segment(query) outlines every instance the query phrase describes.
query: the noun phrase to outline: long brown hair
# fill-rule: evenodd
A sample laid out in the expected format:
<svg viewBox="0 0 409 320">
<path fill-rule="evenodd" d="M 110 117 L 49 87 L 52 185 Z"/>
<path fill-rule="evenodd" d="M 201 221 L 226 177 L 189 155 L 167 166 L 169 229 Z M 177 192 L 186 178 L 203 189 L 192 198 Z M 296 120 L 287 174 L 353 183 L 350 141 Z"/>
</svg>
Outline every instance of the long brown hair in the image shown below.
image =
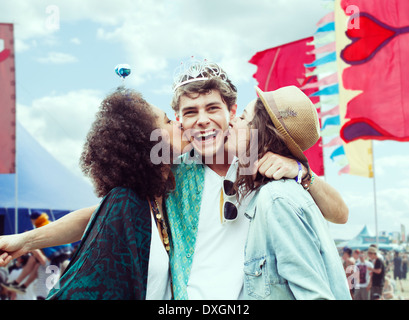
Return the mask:
<svg viewBox="0 0 409 320">
<path fill-rule="evenodd" d="M 267 152 L 272 152 L 279 155 L 287 157 L 287 158 L 296 159 L 292 154 L 288 148 L 283 137 L 282 136 L 275 127 L 268 114 L 260 98 L 257 98 L 254 109 L 254 117 L 249 124 L 250 128 L 255 130 L 251 130 L 251 133 L 257 133 L 257 140 L 250 136 L 250 141 L 246 151 L 249 151 L 250 147 L 257 147 L 257 159 L 261 159 Z M 255 179 L 251 174 L 240 174 L 240 169 L 247 166 L 239 162 L 239 166 L 237 175 L 238 177 L 234 185 L 239 199 L 246 196 L 253 191 L 257 190 L 264 185 L 274 179 L 266 177 L 257 172 Z M 251 142 L 254 140 L 258 142 L 257 146 L 250 146 Z M 308 163 L 302 162 L 302 163 L 308 169 Z"/>
</svg>

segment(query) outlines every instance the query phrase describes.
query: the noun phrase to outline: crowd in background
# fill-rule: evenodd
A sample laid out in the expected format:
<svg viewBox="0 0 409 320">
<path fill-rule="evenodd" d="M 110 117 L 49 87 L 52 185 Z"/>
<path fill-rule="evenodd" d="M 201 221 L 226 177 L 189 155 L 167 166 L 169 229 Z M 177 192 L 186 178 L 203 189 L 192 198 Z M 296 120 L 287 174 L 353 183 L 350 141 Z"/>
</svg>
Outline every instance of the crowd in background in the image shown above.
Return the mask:
<svg viewBox="0 0 409 320">
<path fill-rule="evenodd" d="M 393 300 L 404 299 L 404 284 L 407 278 L 408 264 L 408 256 L 406 252 L 401 253 L 396 251 L 390 251 L 384 252 L 378 249 L 376 245 L 371 245 L 368 250 L 362 251 L 358 249 L 353 250 L 349 248 L 343 248 L 342 258 L 344 267 L 350 290 L 351 296 L 354 300 Z"/>
<path fill-rule="evenodd" d="M 69 260 L 73 253 L 73 249 L 70 245 L 57 251 L 51 258 L 46 256 L 41 250 L 36 250 L 20 257 L 16 259 L 6 267 L 0 267 L 0 300 L 44 300 L 47 296 L 49 291 L 53 286 L 57 286 L 59 278 L 68 264 Z"/>
<path fill-rule="evenodd" d="M 343 264 L 350 288 L 351 296 L 354 300 L 391 300 L 404 299 L 404 284 L 407 279 L 407 274 L 409 261 L 407 253 L 401 253 L 394 251 L 382 252 L 373 245 L 364 251 L 357 249 L 344 248 L 342 255 Z M 58 267 L 51 264 L 41 251 L 36 251 L 20 257 L 16 259 L 7 267 L 0 268 L 0 300 L 41 300 L 46 298 L 51 287 L 57 285 L 60 274 L 69 261 L 70 255 L 64 255 L 61 260 Z"/>
<path fill-rule="evenodd" d="M 58 279 L 67 266 L 74 250 L 71 244 L 55 246 L 32 251 L 14 260 L 9 266 L 0 268 L 0 300 L 44 300 L 47 296 L 50 289 L 54 286 L 58 285 Z M 33 225 L 37 228 L 44 226 L 50 223 L 49 217 L 45 212 L 37 211 L 33 211 L 30 215 L 30 219 Z"/>
</svg>

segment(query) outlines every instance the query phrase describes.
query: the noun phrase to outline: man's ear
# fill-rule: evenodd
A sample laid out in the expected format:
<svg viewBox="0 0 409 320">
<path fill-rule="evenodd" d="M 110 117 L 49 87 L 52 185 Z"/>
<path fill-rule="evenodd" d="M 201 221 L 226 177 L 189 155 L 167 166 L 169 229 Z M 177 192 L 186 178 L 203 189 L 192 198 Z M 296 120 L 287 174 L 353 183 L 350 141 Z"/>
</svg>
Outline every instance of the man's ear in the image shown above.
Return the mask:
<svg viewBox="0 0 409 320">
<path fill-rule="evenodd" d="M 175 112 L 175 115 L 176 121 L 180 122 L 180 118 L 177 112 Z"/>
<path fill-rule="evenodd" d="M 236 104 L 232 106 L 230 112 L 229 111 L 230 115 L 230 119 L 231 121 L 234 117 L 235 119 L 237 108 L 237 104 Z"/>
</svg>

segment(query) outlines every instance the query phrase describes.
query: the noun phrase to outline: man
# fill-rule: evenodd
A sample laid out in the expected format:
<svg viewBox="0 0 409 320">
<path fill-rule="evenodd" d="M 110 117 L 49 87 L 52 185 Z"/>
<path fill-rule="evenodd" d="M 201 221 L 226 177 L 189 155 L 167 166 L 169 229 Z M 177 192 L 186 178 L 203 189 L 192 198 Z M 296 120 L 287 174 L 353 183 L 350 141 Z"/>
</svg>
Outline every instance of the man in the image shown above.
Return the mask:
<svg viewBox="0 0 409 320">
<path fill-rule="evenodd" d="M 354 298 L 354 294 L 356 287 L 357 276 L 356 275 L 355 261 L 356 261 L 352 256 L 352 250 L 346 247 L 343 249 L 343 253 L 342 257 L 344 270 L 348 281 L 351 297 Z"/>
<path fill-rule="evenodd" d="M 393 278 L 396 282 L 398 280 L 400 284 L 401 291 L 403 291 L 402 278 L 403 278 L 402 273 L 402 259 L 399 255 L 399 253 L 400 252 L 396 251 L 394 253 L 393 266 L 394 264 L 393 271 Z"/>
<path fill-rule="evenodd" d="M 370 272 L 373 268 L 373 263 L 366 259 L 364 253 L 358 249 L 354 250 L 354 252 L 358 257 L 357 261 L 355 265 L 359 271 L 359 280 L 355 291 L 354 298 L 356 300 L 369 300 L 369 296 L 368 287 L 371 277 Z"/>
<path fill-rule="evenodd" d="M 171 255 L 171 265 L 175 299 L 238 299 L 243 286 L 243 253 L 248 224 L 243 215 L 245 206 L 240 206 L 241 210 L 232 224 L 222 224 L 223 219 L 220 214 L 221 188 L 224 176 L 234 175 L 235 167 L 230 165 L 233 160 L 224 150 L 224 134 L 236 111 L 236 89 L 219 66 L 205 62 L 195 66 L 202 70 L 198 73 L 181 74 L 181 81 L 176 82 L 176 89 L 172 104 L 177 116 L 185 130 L 189 132 L 194 152 L 185 154 L 182 162 L 174 167 L 174 174 L 176 181 L 176 189 L 169 197 L 166 204 L 172 232 L 173 248 Z M 95 207 L 77 210 L 54 222 L 53 228 L 49 228 L 42 232 L 30 233 L 30 239 L 23 249 L 16 245 L 13 257 L 29 249 L 77 241 L 81 238 L 82 233 Z M 345 223 L 348 215 L 348 209 L 337 192 L 322 180 L 317 177 L 309 190 L 327 220 L 338 223 Z M 258 170 L 261 174 L 278 179 L 283 177 L 294 178 L 300 172 L 297 163 L 293 160 L 270 154 L 259 160 Z M 303 168 L 302 176 L 307 176 L 307 169 Z"/>
<path fill-rule="evenodd" d="M 368 249 L 368 256 L 374 266 L 372 270 L 371 281 L 371 295 L 370 293 L 371 300 L 375 300 L 376 295 L 377 296 L 382 296 L 383 289 L 384 285 L 385 275 L 385 267 L 383 262 L 378 255 L 378 250 L 375 246 L 370 246 Z"/>
<path fill-rule="evenodd" d="M 178 240 L 174 243 L 175 248 L 171 261 L 175 299 L 240 299 L 243 285 L 243 255 L 249 220 L 244 217 L 245 203 L 241 203 L 236 221 L 223 223 L 223 195 L 222 186 L 226 177 L 234 176 L 236 169 L 231 156 L 224 150 L 224 134 L 236 113 L 236 90 L 223 70 L 217 64 L 197 61 L 186 67 L 177 79 L 174 85 L 175 91 L 172 104 L 176 117 L 181 123 L 185 131 L 189 133 L 191 143 L 197 153 L 195 157 L 184 156 L 184 162 L 175 168 L 176 190 L 168 198 L 167 207 L 173 238 Z M 347 215 L 347 209 L 337 192 L 317 177 L 309 191 L 324 215 L 328 220 L 343 223 Z M 298 175 L 298 166 L 295 160 L 287 159 L 270 153 L 258 161 L 258 170 L 261 174 L 278 179 L 284 177 L 293 178 Z M 303 167 L 303 178 L 307 173 Z"/>
</svg>

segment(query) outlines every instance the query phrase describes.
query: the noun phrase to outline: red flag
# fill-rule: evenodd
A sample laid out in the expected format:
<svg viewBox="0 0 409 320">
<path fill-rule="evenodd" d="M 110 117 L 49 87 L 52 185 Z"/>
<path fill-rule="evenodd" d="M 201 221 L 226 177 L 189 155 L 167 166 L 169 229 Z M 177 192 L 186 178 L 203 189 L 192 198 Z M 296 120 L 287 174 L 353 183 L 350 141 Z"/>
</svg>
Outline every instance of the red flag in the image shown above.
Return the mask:
<svg viewBox="0 0 409 320">
<path fill-rule="evenodd" d="M 16 132 L 15 125 L 16 117 L 15 76 L 14 51 L 13 28 L 13 24 L 4 24 L 0 23 L 0 43 L 5 44 L 0 47 L 0 107 L 0 173 L 15 173 L 15 136 Z"/>
<path fill-rule="evenodd" d="M 259 67 L 253 77 L 258 81 L 258 86 L 264 91 L 272 91 L 285 86 L 293 85 L 300 88 L 306 85 L 317 81 L 316 76 L 306 76 L 306 71 L 305 64 L 309 64 L 315 61 L 315 55 L 309 53 L 315 48 L 307 43 L 314 41 L 313 36 L 280 46 L 256 53 L 249 62 Z M 322 144 L 321 137 L 316 144 L 304 153 L 309 160 L 310 167 L 316 174 L 320 176 L 324 175 L 324 170 Z M 317 91 L 319 88 L 309 88 L 302 91 L 308 96 Z M 319 97 L 309 97 L 314 104 L 319 102 Z"/>
</svg>

